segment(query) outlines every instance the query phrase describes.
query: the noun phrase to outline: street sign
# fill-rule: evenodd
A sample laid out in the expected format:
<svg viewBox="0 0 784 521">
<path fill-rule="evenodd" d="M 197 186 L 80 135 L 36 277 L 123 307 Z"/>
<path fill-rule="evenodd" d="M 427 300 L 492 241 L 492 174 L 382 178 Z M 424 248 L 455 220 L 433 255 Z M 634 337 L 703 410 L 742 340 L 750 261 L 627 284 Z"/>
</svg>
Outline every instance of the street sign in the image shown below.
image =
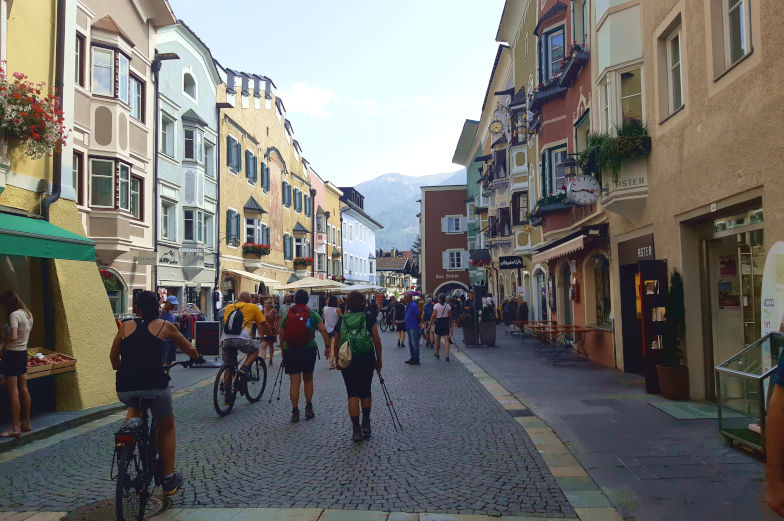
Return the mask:
<svg viewBox="0 0 784 521">
<path fill-rule="evenodd" d="M 135 258 L 136 263 L 140 265 L 157 265 L 157 256 L 156 252 L 152 251 L 153 252 L 138 252 Z"/>
</svg>

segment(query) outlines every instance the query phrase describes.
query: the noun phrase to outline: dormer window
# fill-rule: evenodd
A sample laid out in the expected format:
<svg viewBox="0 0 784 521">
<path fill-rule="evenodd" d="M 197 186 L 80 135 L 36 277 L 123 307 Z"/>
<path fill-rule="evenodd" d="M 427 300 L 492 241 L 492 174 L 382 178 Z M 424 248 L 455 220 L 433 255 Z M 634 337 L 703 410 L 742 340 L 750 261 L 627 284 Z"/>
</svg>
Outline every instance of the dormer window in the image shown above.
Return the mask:
<svg viewBox="0 0 784 521">
<path fill-rule="evenodd" d="M 183 76 L 183 90 L 187 95 L 195 100 L 197 97 L 197 90 L 196 83 L 194 77 L 190 73 L 186 72 Z"/>
</svg>

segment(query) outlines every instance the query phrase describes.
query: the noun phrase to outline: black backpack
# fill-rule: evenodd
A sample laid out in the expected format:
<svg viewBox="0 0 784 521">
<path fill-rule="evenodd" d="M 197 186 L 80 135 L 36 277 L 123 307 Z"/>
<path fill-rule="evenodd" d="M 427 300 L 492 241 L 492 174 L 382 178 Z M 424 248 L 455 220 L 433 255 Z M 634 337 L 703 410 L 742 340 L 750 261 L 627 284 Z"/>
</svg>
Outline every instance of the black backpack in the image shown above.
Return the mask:
<svg viewBox="0 0 784 521">
<path fill-rule="evenodd" d="M 225 334 L 235 335 L 239 335 L 242 331 L 244 323 L 244 317 L 241 311 L 242 307 L 236 307 L 229 315 L 227 320 L 225 321 L 223 330 Z"/>
</svg>

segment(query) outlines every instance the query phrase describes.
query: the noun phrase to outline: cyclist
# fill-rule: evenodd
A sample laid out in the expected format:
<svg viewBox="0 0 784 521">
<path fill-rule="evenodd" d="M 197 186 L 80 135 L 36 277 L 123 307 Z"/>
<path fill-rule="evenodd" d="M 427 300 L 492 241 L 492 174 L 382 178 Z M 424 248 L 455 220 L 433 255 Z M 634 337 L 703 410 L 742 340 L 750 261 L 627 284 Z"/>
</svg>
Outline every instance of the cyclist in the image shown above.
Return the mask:
<svg viewBox="0 0 784 521">
<path fill-rule="evenodd" d="M 131 406 L 138 398 L 150 403 L 150 411 L 157 424 L 157 433 L 163 478 L 163 491 L 165 495 L 174 495 L 184 480 L 182 475 L 174 471 L 176 440 L 171 392 L 169 388 L 169 377 L 162 364 L 162 356 L 166 339 L 170 340 L 193 360 L 202 360 L 197 351 L 173 324 L 159 318 L 159 296 L 149 290 L 139 293 L 134 307 L 138 318 L 124 322 L 115 336 L 110 353 L 111 366 L 116 370 L 116 388 L 119 400 L 129 406 L 126 418 L 141 417 L 142 411 Z"/>
<path fill-rule="evenodd" d="M 242 292 L 239 296 L 239 300 L 233 304 L 227 306 L 224 312 L 224 323 L 227 323 L 232 312 L 237 309 L 243 317 L 241 330 L 233 332 L 227 332 L 229 324 L 224 328 L 221 345 L 224 363 L 231 364 L 237 364 L 238 350 L 247 354 L 244 364 L 239 370 L 241 375 L 246 376 L 251 364 L 257 359 L 259 352 L 258 344 L 250 337 L 252 327 L 254 323 L 260 328 L 265 321 L 264 316 L 256 304 L 252 304 L 250 292 Z"/>
</svg>

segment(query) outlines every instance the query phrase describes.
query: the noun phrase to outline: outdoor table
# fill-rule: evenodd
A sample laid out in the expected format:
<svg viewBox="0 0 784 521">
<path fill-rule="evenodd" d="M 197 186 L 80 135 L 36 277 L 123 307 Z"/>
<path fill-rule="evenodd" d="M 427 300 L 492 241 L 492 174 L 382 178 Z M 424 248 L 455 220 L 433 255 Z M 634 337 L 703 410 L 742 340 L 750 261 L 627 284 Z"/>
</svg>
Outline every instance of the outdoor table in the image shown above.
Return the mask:
<svg viewBox="0 0 784 521">
<path fill-rule="evenodd" d="M 585 338 L 587 333 L 595 331 L 599 331 L 599 329 L 584 326 L 566 325 L 560 327 L 552 333 L 551 344 L 561 349 L 548 358 L 554 363 L 562 362 L 581 361 L 581 362 L 590 360 L 588 353 L 584 349 Z M 573 341 L 569 343 L 565 337 L 570 334 L 573 335 Z M 578 356 L 563 356 L 572 351 Z M 562 336 L 565 338 L 562 342 L 557 339 Z"/>
</svg>

